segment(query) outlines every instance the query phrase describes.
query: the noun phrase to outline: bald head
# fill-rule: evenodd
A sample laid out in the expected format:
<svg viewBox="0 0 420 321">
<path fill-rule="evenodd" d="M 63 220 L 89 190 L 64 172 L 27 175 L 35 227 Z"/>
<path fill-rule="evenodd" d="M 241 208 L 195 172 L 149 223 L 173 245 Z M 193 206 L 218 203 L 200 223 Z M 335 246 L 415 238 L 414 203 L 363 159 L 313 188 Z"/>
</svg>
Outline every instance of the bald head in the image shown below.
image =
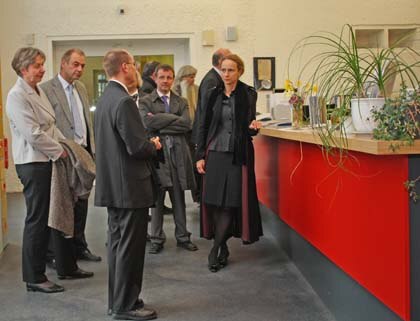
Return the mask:
<svg viewBox="0 0 420 321">
<path fill-rule="evenodd" d="M 221 64 L 221 60 L 228 55 L 232 54 L 231 53 L 231 51 L 229 49 L 225 48 L 219 48 L 219 49 L 215 51 L 212 57 L 212 65 L 218 69 L 220 69 Z"/>
</svg>

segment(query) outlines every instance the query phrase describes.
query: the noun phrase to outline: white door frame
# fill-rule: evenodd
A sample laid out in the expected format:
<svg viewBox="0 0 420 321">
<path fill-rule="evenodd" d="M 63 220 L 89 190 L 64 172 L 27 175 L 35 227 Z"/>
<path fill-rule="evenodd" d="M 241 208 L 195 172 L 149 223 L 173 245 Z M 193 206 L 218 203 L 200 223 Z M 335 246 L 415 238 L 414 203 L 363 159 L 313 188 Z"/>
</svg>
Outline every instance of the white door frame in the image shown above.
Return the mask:
<svg viewBox="0 0 420 321">
<path fill-rule="evenodd" d="M 197 59 L 197 52 L 196 54 L 197 42 L 196 35 L 193 33 L 158 33 L 154 34 L 116 34 L 94 35 L 69 35 L 61 36 L 47 35 L 47 51 L 46 55 L 47 69 L 47 74 L 48 78 L 53 78 L 53 64 L 54 62 L 53 53 L 55 43 L 73 41 L 102 40 L 106 41 L 125 40 L 136 40 L 153 39 L 157 40 L 174 39 L 187 39 L 189 44 L 190 65 L 196 65 Z"/>
</svg>

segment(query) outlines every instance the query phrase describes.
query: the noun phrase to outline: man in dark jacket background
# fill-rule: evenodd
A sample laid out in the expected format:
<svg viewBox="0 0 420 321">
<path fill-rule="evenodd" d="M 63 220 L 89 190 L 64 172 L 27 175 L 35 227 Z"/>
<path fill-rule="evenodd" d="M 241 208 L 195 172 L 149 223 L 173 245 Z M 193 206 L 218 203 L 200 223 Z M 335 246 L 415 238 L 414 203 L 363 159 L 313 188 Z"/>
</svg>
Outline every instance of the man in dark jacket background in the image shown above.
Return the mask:
<svg viewBox="0 0 420 321">
<path fill-rule="evenodd" d="M 215 87 L 223 87 L 224 85 L 221 75 L 220 66 L 221 68 L 221 62 L 223 58 L 231 53 L 229 49 L 224 48 L 220 48 L 215 51 L 212 57 L 212 67 L 206 74 L 201 81 L 199 86 L 197 106 L 196 107 L 196 113 L 193 126 L 191 141 L 196 144 L 197 142 L 197 129 L 196 127 L 203 110 L 207 105 L 210 91 Z"/>
<path fill-rule="evenodd" d="M 151 93 L 156 87 L 156 84 L 154 78 L 156 68 L 160 63 L 156 61 L 150 61 L 145 64 L 143 68 L 142 75 L 141 74 L 143 83 L 142 82 L 141 91 L 147 94 Z"/>
</svg>

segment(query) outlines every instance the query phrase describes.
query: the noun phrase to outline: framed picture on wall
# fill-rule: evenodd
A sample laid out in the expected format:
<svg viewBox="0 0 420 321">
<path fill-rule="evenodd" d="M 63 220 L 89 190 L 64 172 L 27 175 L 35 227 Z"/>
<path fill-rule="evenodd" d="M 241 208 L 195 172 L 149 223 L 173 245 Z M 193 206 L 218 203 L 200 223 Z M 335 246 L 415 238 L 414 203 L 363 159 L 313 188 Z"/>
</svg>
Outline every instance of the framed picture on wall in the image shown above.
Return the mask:
<svg viewBox="0 0 420 321">
<path fill-rule="evenodd" d="M 253 72 L 254 80 L 254 86 L 256 90 L 272 90 L 275 86 L 275 57 L 254 57 L 253 60 L 254 74 Z"/>
</svg>

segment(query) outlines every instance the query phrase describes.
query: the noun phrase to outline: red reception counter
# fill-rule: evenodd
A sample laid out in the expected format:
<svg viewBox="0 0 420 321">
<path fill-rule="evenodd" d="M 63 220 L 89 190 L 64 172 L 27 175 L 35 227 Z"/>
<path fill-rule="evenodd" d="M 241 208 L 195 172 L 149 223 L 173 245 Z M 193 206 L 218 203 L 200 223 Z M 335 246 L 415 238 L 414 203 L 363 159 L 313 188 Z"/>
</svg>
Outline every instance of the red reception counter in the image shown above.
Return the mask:
<svg viewBox="0 0 420 321">
<path fill-rule="evenodd" d="M 410 178 L 410 173 L 420 168 L 418 156 L 420 149 L 418 142 L 413 146 L 401 148 L 396 153 L 389 150 L 389 142 L 381 142 L 373 140 L 368 136 L 348 136 L 348 147 L 349 153 L 344 156 L 343 167 L 339 165 L 338 158 L 326 155 L 321 148 L 319 139 L 313 131 L 308 129 L 299 130 L 270 128 L 263 128 L 260 135 L 254 141 L 256 160 L 256 171 L 258 194 L 261 203 L 277 215 L 290 228 L 382 304 L 390 311 L 390 320 L 419 320 L 411 317 L 419 312 L 413 311 L 413 296 L 417 297 L 418 293 L 412 293 L 413 282 L 417 282 L 417 276 L 412 274 L 410 227 L 410 216 L 419 211 L 414 203 L 410 206 L 409 196 L 404 184 Z M 357 309 L 365 309 L 365 307 L 353 307 Z"/>
</svg>

